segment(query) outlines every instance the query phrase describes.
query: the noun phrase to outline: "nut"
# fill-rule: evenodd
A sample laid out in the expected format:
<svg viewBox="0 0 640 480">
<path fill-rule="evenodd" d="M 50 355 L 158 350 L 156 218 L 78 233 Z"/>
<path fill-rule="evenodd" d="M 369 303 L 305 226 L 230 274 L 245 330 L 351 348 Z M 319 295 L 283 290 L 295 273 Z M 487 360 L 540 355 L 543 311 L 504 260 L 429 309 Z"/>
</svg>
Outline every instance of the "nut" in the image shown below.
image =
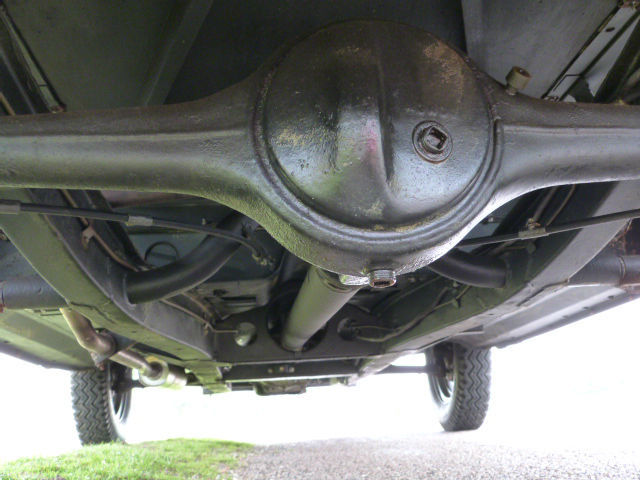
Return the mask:
<svg viewBox="0 0 640 480">
<path fill-rule="evenodd" d="M 374 288 L 386 288 L 395 285 L 396 281 L 396 273 L 392 270 L 376 270 L 369 273 L 369 285 Z"/>
<path fill-rule="evenodd" d="M 506 92 L 510 95 L 515 95 L 519 91 L 523 90 L 527 85 L 531 78 L 531 74 L 525 69 L 520 67 L 514 66 L 510 71 L 506 77 Z"/>
<path fill-rule="evenodd" d="M 242 322 L 237 326 L 237 330 L 234 336 L 234 340 L 237 345 L 241 347 L 245 347 L 249 345 L 254 341 L 257 334 L 257 330 L 256 326 L 252 323 L 248 322 Z"/>
</svg>

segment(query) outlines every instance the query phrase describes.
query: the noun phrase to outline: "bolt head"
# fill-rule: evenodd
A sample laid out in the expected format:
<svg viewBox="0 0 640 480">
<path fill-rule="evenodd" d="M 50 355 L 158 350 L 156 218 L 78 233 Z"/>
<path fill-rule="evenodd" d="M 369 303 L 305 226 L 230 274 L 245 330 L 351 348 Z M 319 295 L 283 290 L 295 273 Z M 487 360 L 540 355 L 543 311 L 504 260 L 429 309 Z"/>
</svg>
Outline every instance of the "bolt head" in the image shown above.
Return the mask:
<svg viewBox="0 0 640 480">
<path fill-rule="evenodd" d="M 525 69 L 520 67 L 514 66 L 510 71 L 506 77 L 507 86 L 506 90 L 510 95 L 514 95 L 515 93 L 522 90 L 526 87 L 529 82 L 531 78 L 531 74 Z"/>
<path fill-rule="evenodd" d="M 412 138 L 415 151 L 424 159 L 432 163 L 440 163 L 446 160 L 452 152 L 453 144 L 450 134 L 443 126 L 436 122 L 432 121 L 427 121 L 419 124 L 415 127 Z"/>
</svg>

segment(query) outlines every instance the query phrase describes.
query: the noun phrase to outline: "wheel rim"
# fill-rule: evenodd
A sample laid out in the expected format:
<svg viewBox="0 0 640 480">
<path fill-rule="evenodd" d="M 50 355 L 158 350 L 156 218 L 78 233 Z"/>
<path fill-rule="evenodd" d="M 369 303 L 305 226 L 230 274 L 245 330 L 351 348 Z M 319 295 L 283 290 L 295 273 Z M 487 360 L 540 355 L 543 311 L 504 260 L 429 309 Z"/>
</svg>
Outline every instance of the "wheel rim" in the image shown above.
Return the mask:
<svg viewBox="0 0 640 480">
<path fill-rule="evenodd" d="M 436 397 L 438 403 L 443 406 L 447 406 L 450 402 L 454 391 L 455 383 L 453 380 L 449 380 L 443 377 L 431 377 L 433 392 Z"/>
<path fill-rule="evenodd" d="M 116 364 L 110 363 L 107 368 L 108 401 L 109 411 L 115 427 L 121 433 L 120 429 L 127 421 L 131 406 L 131 400 L 132 392 L 131 388 L 123 388 L 125 384 L 131 382 L 131 370 Z"/>
<path fill-rule="evenodd" d="M 445 376 L 433 374 L 429 374 L 429 379 L 430 389 L 435 402 L 441 408 L 446 408 L 452 400 L 454 394 L 455 388 L 454 361 L 452 348 L 438 349 L 438 352 L 432 351 L 428 352 L 427 359 L 429 364 L 442 364 L 444 370 Z"/>
</svg>

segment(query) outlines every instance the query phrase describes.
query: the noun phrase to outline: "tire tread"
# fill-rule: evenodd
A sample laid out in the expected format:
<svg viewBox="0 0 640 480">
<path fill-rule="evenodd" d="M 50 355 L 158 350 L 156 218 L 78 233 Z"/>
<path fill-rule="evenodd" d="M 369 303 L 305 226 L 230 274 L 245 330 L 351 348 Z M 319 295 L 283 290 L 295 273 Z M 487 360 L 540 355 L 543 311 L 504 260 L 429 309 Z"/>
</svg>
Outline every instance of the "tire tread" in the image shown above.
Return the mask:
<svg viewBox="0 0 640 480">
<path fill-rule="evenodd" d="M 482 425 L 488 410 L 490 394 L 490 373 L 491 367 L 490 350 L 468 348 L 456 343 L 454 347 L 454 355 L 456 382 L 452 408 L 443 426 L 448 431 L 473 430 L 477 429 Z"/>
<path fill-rule="evenodd" d="M 491 353 L 489 349 L 478 349 L 466 347 L 460 344 L 452 344 L 453 352 L 453 364 L 454 384 L 453 393 L 449 402 L 445 404 L 440 403 L 434 390 L 434 382 L 430 382 L 430 386 L 434 400 L 440 409 L 440 423 L 446 431 L 476 430 L 482 425 L 488 410 L 490 397 L 491 375 Z M 434 361 L 432 356 L 427 355 L 428 361 Z"/>
<path fill-rule="evenodd" d="M 109 408 L 107 381 L 107 374 L 97 368 L 93 369 L 73 372 L 71 379 L 71 389 L 72 403 L 76 427 L 80 440 L 83 445 L 106 443 L 120 440 L 112 420 Z"/>
</svg>

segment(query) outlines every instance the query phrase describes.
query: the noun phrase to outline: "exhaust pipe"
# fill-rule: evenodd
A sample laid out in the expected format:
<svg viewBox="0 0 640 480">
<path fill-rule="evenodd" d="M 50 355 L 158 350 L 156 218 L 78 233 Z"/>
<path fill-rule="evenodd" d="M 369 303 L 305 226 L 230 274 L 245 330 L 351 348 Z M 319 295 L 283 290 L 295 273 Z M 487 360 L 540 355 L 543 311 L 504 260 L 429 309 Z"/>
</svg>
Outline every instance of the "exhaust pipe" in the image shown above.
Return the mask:
<svg viewBox="0 0 640 480">
<path fill-rule="evenodd" d="M 640 285 L 640 255 L 625 255 L 618 253 L 612 249 L 608 249 L 603 251 L 595 257 L 580 270 L 569 279 L 568 284 L 574 286 L 599 285 L 609 285 L 623 287 Z"/>
<path fill-rule="evenodd" d="M 42 277 L 36 276 L 12 278 L 0 282 L 0 304 L 2 308 L 11 309 L 58 309 L 66 306 L 67 304 L 63 297 L 58 294 Z"/>
<path fill-rule="evenodd" d="M 180 389 L 186 385 L 186 376 L 183 369 L 172 365 L 167 364 L 167 362 L 153 356 L 149 356 L 144 359 L 150 364 L 154 371 L 154 375 L 147 375 L 139 371 L 139 381 L 146 387 L 155 387 L 159 386 L 172 389 Z"/>
<path fill-rule="evenodd" d="M 183 369 L 169 365 L 164 361 L 152 356 L 146 358 L 139 354 L 125 350 L 116 351 L 117 346 L 114 338 L 110 334 L 96 332 L 88 319 L 76 311 L 66 308 L 60 308 L 61 312 L 79 344 L 88 351 L 99 356 L 108 358 L 112 361 L 133 369 L 138 370 L 141 384 L 145 386 L 161 386 L 169 388 L 180 388 L 186 384 L 186 376 Z"/>
</svg>

